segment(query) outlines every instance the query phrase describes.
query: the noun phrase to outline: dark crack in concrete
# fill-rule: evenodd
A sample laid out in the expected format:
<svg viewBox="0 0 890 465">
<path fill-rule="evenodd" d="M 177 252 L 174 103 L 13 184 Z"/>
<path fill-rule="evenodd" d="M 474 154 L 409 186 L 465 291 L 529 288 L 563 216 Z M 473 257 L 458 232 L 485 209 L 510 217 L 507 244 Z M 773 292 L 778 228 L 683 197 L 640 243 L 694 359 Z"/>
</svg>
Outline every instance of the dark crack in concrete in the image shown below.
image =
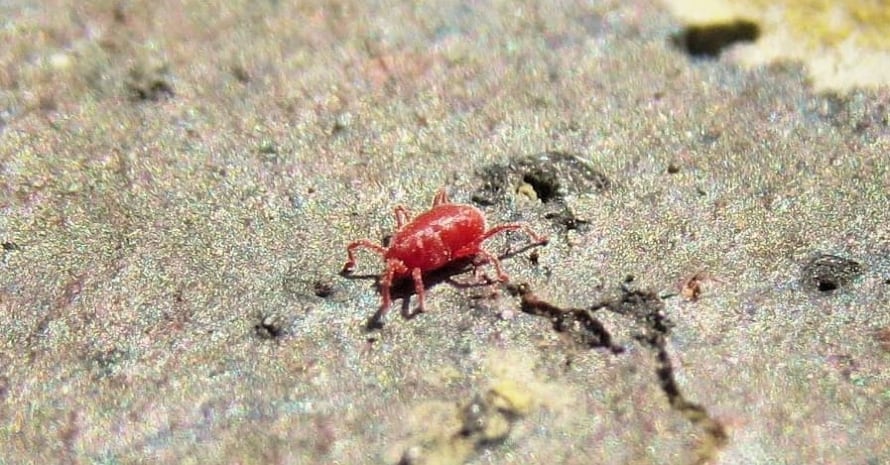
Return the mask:
<svg viewBox="0 0 890 465">
<path fill-rule="evenodd" d="M 655 292 L 630 289 L 631 278 L 621 285 L 619 294 L 585 308 L 561 308 L 537 297 L 528 285 L 511 286 L 510 290 L 521 297 L 522 310 L 527 313 L 548 318 L 552 321 L 555 331 L 569 334 L 574 344 L 589 348 L 604 348 L 618 356 L 626 349 L 615 344 L 609 331 L 595 316 L 595 312 L 604 310 L 630 318 L 636 326 L 638 332 L 633 336 L 639 343 L 654 353 L 657 364 L 656 375 L 660 387 L 666 396 L 671 407 L 704 433 L 694 452 L 694 465 L 702 465 L 715 462 L 719 451 L 728 443 L 729 437 L 725 427 L 708 413 L 705 407 L 686 399 L 676 381 L 670 355 L 667 349 L 666 340 L 674 323 L 666 316 L 661 298 Z"/>
</svg>

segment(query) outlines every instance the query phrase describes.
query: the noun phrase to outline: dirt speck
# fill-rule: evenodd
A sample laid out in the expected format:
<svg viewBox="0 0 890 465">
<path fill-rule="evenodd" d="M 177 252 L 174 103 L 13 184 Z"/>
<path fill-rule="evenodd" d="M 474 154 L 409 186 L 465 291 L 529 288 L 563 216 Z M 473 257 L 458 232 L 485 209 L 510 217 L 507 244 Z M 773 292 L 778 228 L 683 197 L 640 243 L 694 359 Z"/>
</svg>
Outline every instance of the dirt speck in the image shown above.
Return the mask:
<svg viewBox="0 0 890 465">
<path fill-rule="evenodd" d="M 334 294 L 335 290 L 334 284 L 329 280 L 323 279 L 319 279 L 314 282 L 313 285 L 314 294 L 318 297 L 322 298 L 326 298 L 331 296 Z"/>
<path fill-rule="evenodd" d="M 266 316 L 262 316 L 259 322 L 254 325 L 254 332 L 257 337 L 262 340 L 276 340 L 282 338 L 286 333 L 285 329 L 280 320 L 280 318 L 274 315 L 270 315 Z"/>
<path fill-rule="evenodd" d="M 874 338 L 877 342 L 882 350 L 887 353 L 890 353 L 890 326 L 878 329 L 874 333 Z"/>
<path fill-rule="evenodd" d="M 137 65 L 130 69 L 128 77 L 125 83 L 126 89 L 132 100 L 137 101 L 149 101 L 154 102 L 168 98 L 172 98 L 175 94 L 169 75 L 169 71 L 166 65 L 160 64 L 153 64 L 151 65 Z"/>
</svg>

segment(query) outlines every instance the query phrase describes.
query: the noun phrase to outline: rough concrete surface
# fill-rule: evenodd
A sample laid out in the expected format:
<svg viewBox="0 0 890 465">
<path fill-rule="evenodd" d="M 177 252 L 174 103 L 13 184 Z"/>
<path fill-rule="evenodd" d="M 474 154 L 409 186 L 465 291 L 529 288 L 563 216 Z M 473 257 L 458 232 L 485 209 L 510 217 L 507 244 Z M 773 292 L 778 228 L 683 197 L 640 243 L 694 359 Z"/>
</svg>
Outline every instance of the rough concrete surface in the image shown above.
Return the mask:
<svg viewBox="0 0 890 465">
<path fill-rule="evenodd" d="M 739 464 L 889 464 L 890 446 L 890 93 L 885 87 L 839 94 L 815 92 L 800 66 L 786 61 L 744 70 L 723 53 L 691 54 L 690 30 L 666 9 L 650 2 L 399 2 L 327 1 L 155 2 L 0 2 L 0 309 L 0 464 Z M 380 300 L 374 279 L 384 267 L 379 258 L 361 250 L 354 274 L 341 276 L 346 244 L 361 237 L 382 244 L 395 228 L 394 205 L 422 212 L 442 185 L 455 201 L 480 207 L 491 224 L 523 220 L 551 241 L 534 247 L 523 233 L 498 235 L 484 245 L 501 259 L 511 283 L 495 284 L 461 264 L 427 277 L 426 312 L 409 318 L 417 302 L 410 285 L 395 288 L 395 306 L 379 328 L 367 328 Z"/>
</svg>

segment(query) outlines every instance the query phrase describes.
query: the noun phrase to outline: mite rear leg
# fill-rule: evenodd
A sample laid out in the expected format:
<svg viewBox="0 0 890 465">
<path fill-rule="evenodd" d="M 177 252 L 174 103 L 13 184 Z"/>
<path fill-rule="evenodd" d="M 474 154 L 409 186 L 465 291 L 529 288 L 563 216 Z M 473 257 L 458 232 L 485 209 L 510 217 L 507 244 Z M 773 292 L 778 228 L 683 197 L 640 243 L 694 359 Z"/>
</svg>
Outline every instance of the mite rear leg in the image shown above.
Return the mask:
<svg viewBox="0 0 890 465">
<path fill-rule="evenodd" d="M 367 249 L 381 256 L 385 256 L 386 250 L 383 246 L 374 243 L 367 239 L 363 239 L 350 243 L 347 247 L 348 258 L 342 269 L 341 273 L 349 273 L 353 271 L 356 265 L 355 254 L 355 250 L 362 248 Z"/>
<path fill-rule="evenodd" d="M 437 193 L 434 198 L 433 203 L 434 207 L 442 204 L 446 204 L 450 203 L 446 190 L 443 186 Z"/>
<path fill-rule="evenodd" d="M 494 267 L 500 282 L 509 282 L 509 277 L 504 271 L 502 267 L 499 259 L 493 254 L 481 248 L 477 253 L 477 260 L 479 256 L 483 259 L 483 263 L 490 263 Z M 485 276 L 486 280 L 490 279 L 486 276 Z M 474 266 L 476 261 L 474 258 Z"/>
<path fill-rule="evenodd" d="M 380 283 L 381 305 L 375 316 L 376 320 L 381 321 L 388 312 L 391 305 L 391 289 L 396 269 L 388 263 L 386 271 Z"/>
<path fill-rule="evenodd" d="M 397 225 L 397 229 L 400 229 L 406 224 L 410 221 L 411 216 L 409 211 L 405 206 L 399 205 L 394 208 L 394 212 L 396 220 Z"/>
</svg>

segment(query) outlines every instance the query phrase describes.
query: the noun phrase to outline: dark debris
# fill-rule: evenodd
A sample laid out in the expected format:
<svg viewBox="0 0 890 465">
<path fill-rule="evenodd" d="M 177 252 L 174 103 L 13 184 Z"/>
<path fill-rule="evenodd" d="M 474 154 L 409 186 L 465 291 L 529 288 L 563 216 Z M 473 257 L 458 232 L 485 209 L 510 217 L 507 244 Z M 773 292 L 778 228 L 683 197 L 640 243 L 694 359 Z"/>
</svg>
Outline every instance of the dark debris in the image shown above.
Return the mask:
<svg viewBox="0 0 890 465">
<path fill-rule="evenodd" d="M 284 327 L 280 322 L 278 317 L 274 316 L 263 316 L 259 322 L 254 325 L 254 333 L 259 339 L 266 340 L 276 340 L 282 338 L 286 333 Z"/>
<path fill-rule="evenodd" d="M 586 232 L 589 228 L 590 221 L 578 218 L 570 209 L 566 208 L 562 210 L 545 214 L 545 218 L 546 218 L 559 225 L 566 230 L 576 230 L 582 233 Z"/>
<path fill-rule="evenodd" d="M 318 298 L 325 299 L 333 297 L 340 289 L 329 276 L 323 274 L 319 277 L 314 278 L 307 276 L 294 264 L 288 271 L 282 279 L 282 285 L 283 289 L 286 293 L 305 301 L 317 301 Z"/>
<path fill-rule="evenodd" d="M 93 379 L 99 379 L 106 378 L 111 376 L 118 370 L 120 365 L 126 358 L 126 354 L 122 351 L 114 348 L 93 354 L 90 358 L 90 362 L 93 373 Z"/>
</svg>

